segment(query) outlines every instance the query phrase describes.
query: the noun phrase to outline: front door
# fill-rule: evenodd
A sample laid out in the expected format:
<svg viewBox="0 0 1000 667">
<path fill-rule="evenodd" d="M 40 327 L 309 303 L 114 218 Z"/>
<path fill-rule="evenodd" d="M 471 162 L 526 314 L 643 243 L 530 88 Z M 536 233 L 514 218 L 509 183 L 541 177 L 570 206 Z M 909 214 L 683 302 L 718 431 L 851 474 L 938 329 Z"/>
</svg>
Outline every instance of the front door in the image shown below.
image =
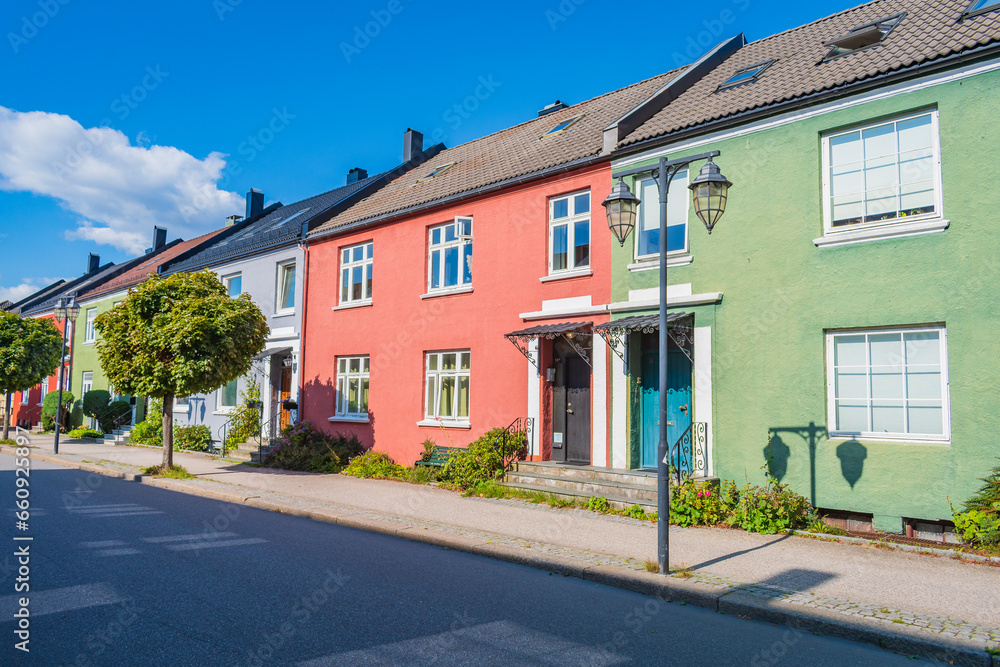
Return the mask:
<svg viewBox="0 0 1000 667">
<path fill-rule="evenodd" d="M 285 366 L 285 359 L 290 359 L 290 356 L 272 355 L 271 360 L 271 416 L 269 432 L 269 437 L 273 438 L 279 435 L 284 427 L 291 423 L 290 412 L 284 408 L 283 401 L 291 399 L 292 370 L 291 366 Z"/>
<path fill-rule="evenodd" d="M 659 358 L 657 349 L 646 349 L 642 355 L 641 398 L 640 412 L 641 416 L 641 468 L 656 469 L 658 464 L 659 416 Z M 668 349 L 668 415 L 667 438 L 668 446 L 672 447 L 691 425 L 691 362 L 683 351 L 671 345 Z M 690 473 L 690 462 L 688 457 L 683 460 L 682 473 Z"/>
<path fill-rule="evenodd" d="M 576 351 L 562 340 L 555 340 L 553 347 L 556 364 L 556 377 L 553 387 L 553 439 L 552 460 L 583 465 L 589 465 L 591 461 L 591 368 L 579 355 Z"/>
</svg>

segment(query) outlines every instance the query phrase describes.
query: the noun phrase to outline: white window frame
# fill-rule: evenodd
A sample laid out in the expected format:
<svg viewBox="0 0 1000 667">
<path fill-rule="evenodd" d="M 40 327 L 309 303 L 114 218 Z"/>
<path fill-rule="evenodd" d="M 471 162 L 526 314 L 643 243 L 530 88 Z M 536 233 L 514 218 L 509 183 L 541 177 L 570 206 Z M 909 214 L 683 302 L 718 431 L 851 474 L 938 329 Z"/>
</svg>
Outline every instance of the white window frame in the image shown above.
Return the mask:
<svg viewBox="0 0 1000 667">
<path fill-rule="evenodd" d="M 471 417 L 471 353 L 470 349 L 429 352 L 425 354 L 424 399 L 425 408 L 424 413 L 425 418 L 422 424 L 433 424 L 469 426 Z M 440 402 L 440 383 L 443 378 L 455 378 L 454 402 L 452 407 L 453 417 L 441 417 Z M 461 393 L 459 389 L 461 378 L 467 378 L 469 386 L 469 399 L 466 408 L 467 416 L 462 417 L 457 416 L 460 411 L 459 400 Z M 457 355 L 454 369 L 443 370 L 443 357 L 450 354 Z M 469 368 L 462 369 L 462 355 L 469 355 Z M 436 359 L 436 369 L 431 371 L 431 359 Z M 431 383 L 433 379 L 433 393 L 431 389 Z"/>
<path fill-rule="evenodd" d="M 373 283 L 368 294 L 365 294 L 368 274 L 372 276 L 372 284 L 374 275 L 373 264 L 373 240 L 362 243 L 340 248 L 340 262 L 339 305 L 366 305 L 372 303 L 373 289 Z M 356 267 L 362 270 L 361 282 L 362 296 L 358 298 L 353 298 L 353 274 Z M 362 249 L 362 260 L 353 260 L 354 252 L 358 249 Z M 345 282 L 345 271 L 347 274 Z"/>
<path fill-rule="evenodd" d="M 85 312 L 86 322 L 84 343 L 94 343 L 96 339 L 96 331 L 95 322 L 97 315 L 97 307 L 92 308 L 87 308 Z"/>
<path fill-rule="evenodd" d="M 593 231 L 591 217 L 593 203 L 590 190 L 588 189 L 549 198 L 548 257 L 548 275 L 557 276 L 568 274 L 592 273 L 592 260 L 594 247 L 593 240 Z M 554 269 L 555 246 L 554 241 L 556 227 L 567 226 L 567 267 L 562 269 Z M 575 251 L 576 247 L 575 240 L 576 225 L 580 222 L 586 222 L 588 227 L 588 250 L 587 263 L 576 266 Z M 588 212 L 577 214 L 575 210 L 575 199 L 582 195 L 588 195 Z M 556 203 L 564 200 L 568 202 L 568 216 L 563 218 L 555 219 L 555 209 Z"/>
<path fill-rule="evenodd" d="M 831 245 L 843 239 L 863 241 L 941 231 L 948 226 L 944 218 L 939 113 L 937 109 L 902 115 L 827 133 L 822 136 L 822 174 L 824 237 L 815 241 L 817 245 Z M 833 226 L 832 169 L 830 143 L 832 139 L 886 125 L 920 118 L 927 116 L 931 118 L 932 182 L 934 190 L 934 211 L 930 213 L 878 221 L 856 223 L 837 227 Z"/>
<path fill-rule="evenodd" d="M 239 383 L 238 379 L 233 382 L 236 382 L 236 397 L 232 405 L 225 405 L 223 402 L 224 392 L 229 383 L 218 389 L 216 399 L 216 412 L 227 412 L 236 408 L 239 402 Z"/>
<path fill-rule="evenodd" d="M 93 371 L 86 371 L 82 373 L 81 382 L 81 400 L 89 391 L 93 390 Z"/>
<path fill-rule="evenodd" d="M 50 378 L 44 378 L 39 385 L 40 389 L 40 400 L 38 405 L 44 405 L 44 401 L 46 396 L 49 392 L 49 382 Z"/>
<path fill-rule="evenodd" d="M 243 293 L 242 286 L 242 272 L 237 272 L 222 277 L 222 282 L 227 292 L 231 298 L 236 298 Z M 240 279 L 240 293 L 235 297 L 232 295 L 231 282 L 236 279 Z"/>
<path fill-rule="evenodd" d="M 30 394 L 31 388 L 21 391 L 22 396 L 21 397 L 21 405 L 28 405 L 30 401 Z"/>
<path fill-rule="evenodd" d="M 354 421 L 365 422 L 369 421 L 369 406 L 367 402 L 362 405 L 362 397 L 364 393 L 364 383 L 368 382 L 369 400 L 370 398 L 370 355 L 356 355 L 354 356 L 340 356 L 336 358 L 336 392 L 335 419 L 342 421 Z M 351 411 L 349 404 L 349 385 L 352 380 L 356 380 L 358 384 L 358 411 Z M 357 361 L 359 370 L 355 371 L 350 370 L 352 361 Z"/>
<path fill-rule="evenodd" d="M 636 194 L 642 199 L 637 212 L 633 244 L 633 255 L 637 264 L 658 261 L 659 252 L 640 254 L 640 236 L 642 232 L 644 212 L 650 204 L 654 207 L 657 225 L 659 229 L 659 213 L 660 207 L 659 194 L 655 179 L 651 175 L 635 179 L 634 185 Z M 674 197 L 680 196 L 685 203 L 683 224 L 684 228 L 684 243 L 681 249 L 668 251 L 667 258 L 673 258 L 689 255 L 690 219 L 689 215 L 691 206 L 688 187 L 689 175 L 689 169 L 683 169 L 677 173 L 668 187 L 668 194 L 670 189 L 674 189 Z M 648 197 L 641 197 L 647 182 L 654 184 L 652 190 L 657 193 L 655 198 L 650 202 Z M 669 224 L 672 219 L 669 208 L 672 198 L 668 198 L 668 233 L 670 226 L 680 226 L 680 223 L 673 225 Z M 662 239 L 662 243 L 666 243 L 666 239 Z"/>
<path fill-rule="evenodd" d="M 427 279 L 428 294 L 468 291 L 472 285 L 472 274 L 471 257 L 469 261 L 469 281 L 465 282 L 466 255 L 465 250 L 466 246 L 473 247 L 474 223 L 472 216 L 456 216 L 453 220 L 447 223 L 432 226 L 428 228 Z M 458 281 L 456 285 L 445 286 L 446 250 L 457 247 L 459 260 L 458 273 Z M 441 285 L 437 287 L 432 287 L 433 273 L 435 258 L 434 252 L 438 250 L 439 275 L 441 279 Z M 456 240 L 451 241 L 445 241 L 446 231 L 449 227 L 455 227 Z M 433 234 L 436 229 L 441 231 L 441 242 L 433 244 Z M 462 225 L 466 220 L 469 224 L 470 233 L 466 235 L 461 233 Z"/>
<path fill-rule="evenodd" d="M 276 277 L 275 306 L 275 313 L 277 316 L 294 314 L 296 309 L 296 293 L 297 269 L 295 260 L 289 260 L 276 263 Z M 290 308 L 282 306 L 282 290 L 285 278 L 290 267 L 294 272 L 292 283 L 290 287 L 293 304 Z"/>
<path fill-rule="evenodd" d="M 831 330 L 826 333 L 828 430 L 830 439 L 853 439 L 907 443 L 928 443 L 951 444 L 950 384 L 947 333 L 947 326 L 939 325 L 905 327 L 878 327 L 872 328 Z M 943 434 L 921 434 L 842 431 L 837 429 L 836 394 L 836 377 L 834 347 L 834 339 L 838 336 L 920 333 L 923 332 L 934 332 L 939 334 L 941 367 L 942 425 Z M 871 362 L 866 344 L 866 360 L 870 401 L 870 388 Z M 904 420 L 906 411 L 904 401 Z"/>
</svg>

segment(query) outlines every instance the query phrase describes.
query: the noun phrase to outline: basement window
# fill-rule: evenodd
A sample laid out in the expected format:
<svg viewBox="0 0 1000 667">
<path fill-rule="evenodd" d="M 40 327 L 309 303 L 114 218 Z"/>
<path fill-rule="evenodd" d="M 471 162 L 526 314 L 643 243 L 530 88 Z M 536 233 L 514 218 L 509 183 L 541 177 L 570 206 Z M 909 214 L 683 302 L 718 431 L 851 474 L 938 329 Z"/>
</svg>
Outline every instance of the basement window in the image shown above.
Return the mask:
<svg viewBox="0 0 1000 667">
<path fill-rule="evenodd" d="M 561 133 L 579 121 L 583 116 L 583 114 L 579 114 L 564 121 L 558 124 L 543 135 L 543 138 Z"/>
<path fill-rule="evenodd" d="M 452 162 L 437 167 L 430 173 L 426 176 L 417 180 L 417 183 L 421 183 L 429 181 L 435 178 L 443 173 L 448 170 L 456 164 L 456 162 Z"/>
<path fill-rule="evenodd" d="M 993 11 L 1000 10 L 1000 0 L 973 0 L 972 4 L 968 8 L 962 18 L 967 18 Z"/>
<path fill-rule="evenodd" d="M 719 86 L 716 91 L 717 92 L 756 82 L 759 78 L 777 60 L 770 60 L 737 70 L 733 75 Z"/>
<path fill-rule="evenodd" d="M 823 44 L 832 48 L 825 57 L 824 62 L 837 58 L 880 45 L 891 32 L 905 17 L 906 12 L 889 17 L 853 28 L 846 34 Z"/>
</svg>

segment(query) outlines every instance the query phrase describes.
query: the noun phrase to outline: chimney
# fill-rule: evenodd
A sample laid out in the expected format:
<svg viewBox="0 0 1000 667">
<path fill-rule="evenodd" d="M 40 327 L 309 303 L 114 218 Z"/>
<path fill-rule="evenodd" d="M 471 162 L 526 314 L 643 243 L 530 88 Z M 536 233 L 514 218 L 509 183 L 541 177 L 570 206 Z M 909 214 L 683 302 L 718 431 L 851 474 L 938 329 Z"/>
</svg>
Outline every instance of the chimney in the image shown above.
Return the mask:
<svg viewBox="0 0 1000 667">
<path fill-rule="evenodd" d="M 231 215 L 226 218 L 225 228 L 226 227 L 234 226 L 233 225 L 242 220 L 242 217 L 237 215 Z"/>
<path fill-rule="evenodd" d="M 154 225 L 154 234 L 152 251 L 156 252 L 166 244 L 167 230 Z"/>
<path fill-rule="evenodd" d="M 423 137 L 422 133 L 408 128 L 404 134 L 404 140 L 403 161 L 408 162 L 423 151 Z"/>
<path fill-rule="evenodd" d="M 249 219 L 258 214 L 264 209 L 264 193 L 261 191 L 256 189 L 252 189 L 247 193 L 246 200 L 246 212 L 245 219 Z"/>
<path fill-rule="evenodd" d="M 558 100 L 557 101 L 544 107 L 544 108 L 538 111 L 538 117 L 541 117 L 559 110 L 563 109 L 568 108 L 568 105 Z"/>
<path fill-rule="evenodd" d="M 100 258 L 99 254 L 94 253 L 90 253 L 88 259 L 88 268 L 86 273 L 89 274 L 95 273 L 98 269 L 100 265 Z"/>
<path fill-rule="evenodd" d="M 347 176 L 346 183 L 349 185 L 364 179 L 368 178 L 368 173 L 366 169 L 360 168 L 354 168 L 349 171 Z"/>
</svg>

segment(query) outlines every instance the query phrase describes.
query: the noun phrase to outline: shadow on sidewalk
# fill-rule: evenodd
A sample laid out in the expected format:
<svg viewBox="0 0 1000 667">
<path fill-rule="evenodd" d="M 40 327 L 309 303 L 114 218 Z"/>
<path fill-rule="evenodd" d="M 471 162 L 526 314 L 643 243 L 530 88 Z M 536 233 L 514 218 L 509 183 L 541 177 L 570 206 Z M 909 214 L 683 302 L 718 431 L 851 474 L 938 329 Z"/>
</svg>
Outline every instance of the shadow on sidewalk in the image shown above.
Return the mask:
<svg viewBox="0 0 1000 667">
<path fill-rule="evenodd" d="M 773 587 L 798 591 L 809 591 L 838 577 L 834 573 L 805 569 L 793 568 L 780 573 L 760 582 L 754 582 L 754 585 Z"/>
<path fill-rule="evenodd" d="M 734 558 L 770 547 L 792 537 L 786 534 L 780 538 L 759 546 L 728 554 L 691 566 L 690 570 L 697 570 L 703 568 Z"/>
</svg>

